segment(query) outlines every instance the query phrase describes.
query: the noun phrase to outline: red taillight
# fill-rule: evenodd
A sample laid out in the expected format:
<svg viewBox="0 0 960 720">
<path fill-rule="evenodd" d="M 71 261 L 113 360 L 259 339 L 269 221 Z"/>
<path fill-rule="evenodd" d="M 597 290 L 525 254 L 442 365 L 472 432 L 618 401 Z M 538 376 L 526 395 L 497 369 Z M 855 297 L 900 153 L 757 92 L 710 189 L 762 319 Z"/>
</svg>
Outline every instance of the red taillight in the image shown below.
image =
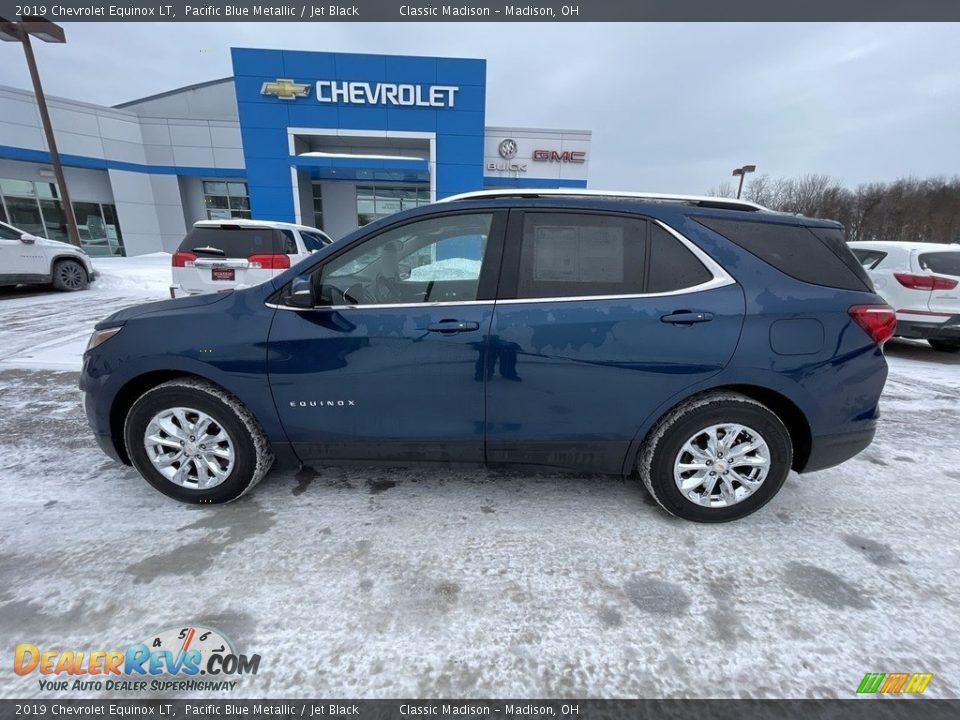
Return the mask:
<svg viewBox="0 0 960 720">
<path fill-rule="evenodd" d="M 881 345 L 892 337 L 896 329 L 896 315 L 892 307 L 885 305 L 858 305 L 849 308 L 848 313 L 857 324 L 864 329 L 874 342 Z"/>
<path fill-rule="evenodd" d="M 950 290 L 958 286 L 958 281 L 951 278 L 934 275 L 926 275 L 907 273 L 893 273 L 898 282 L 905 287 L 912 289 L 925 290 Z"/>
<path fill-rule="evenodd" d="M 268 269 L 285 269 L 290 267 L 290 260 L 288 255 L 282 254 L 256 254 L 248 257 L 248 263 L 251 268 Z"/>
<path fill-rule="evenodd" d="M 177 251 L 172 255 L 172 267 L 193 267 L 197 257 L 195 254 L 189 252 Z"/>
</svg>

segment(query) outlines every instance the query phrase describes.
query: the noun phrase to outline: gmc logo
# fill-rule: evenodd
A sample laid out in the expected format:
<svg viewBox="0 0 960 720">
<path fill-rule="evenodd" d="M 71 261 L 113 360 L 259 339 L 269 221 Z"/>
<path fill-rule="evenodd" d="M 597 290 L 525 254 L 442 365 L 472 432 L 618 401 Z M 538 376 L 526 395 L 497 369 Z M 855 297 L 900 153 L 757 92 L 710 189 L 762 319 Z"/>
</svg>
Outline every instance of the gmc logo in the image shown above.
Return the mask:
<svg viewBox="0 0 960 720">
<path fill-rule="evenodd" d="M 534 150 L 532 157 L 533 161 L 570 163 L 586 163 L 586 153 L 582 151 L 567 151 L 559 152 L 555 150 Z"/>
</svg>

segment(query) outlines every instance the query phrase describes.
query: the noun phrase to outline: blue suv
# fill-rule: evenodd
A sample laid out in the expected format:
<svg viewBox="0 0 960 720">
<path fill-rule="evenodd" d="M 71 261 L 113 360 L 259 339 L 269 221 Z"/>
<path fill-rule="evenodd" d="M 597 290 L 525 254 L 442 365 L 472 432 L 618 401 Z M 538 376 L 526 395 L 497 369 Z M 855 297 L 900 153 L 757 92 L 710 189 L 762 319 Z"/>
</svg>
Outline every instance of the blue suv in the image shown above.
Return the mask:
<svg viewBox="0 0 960 720">
<path fill-rule="evenodd" d="M 291 465 L 359 464 L 520 466 L 639 476 L 657 502 L 672 514 L 695 521 L 727 521 L 756 511 L 776 494 L 791 469 L 806 473 L 841 463 L 867 447 L 874 435 L 887 368 L 881 347 L 895 329 L 895 319 L 844 242 L 842 227 L 833 222 L 775 213 L 745 202 L 714 198 L 558 191 L 499 190 L 470 193 L 379 220 L 332 244 L 268 282 L 252 288 L 141 305 L 115 313 L 98 324 L 84 357 L 81 381 L 89 423 L 105 453 L 136 468 L 154 488 L 185 503 L 218 503 L 236 499 L 259 482 L 275 462 Z"/>
</svg>

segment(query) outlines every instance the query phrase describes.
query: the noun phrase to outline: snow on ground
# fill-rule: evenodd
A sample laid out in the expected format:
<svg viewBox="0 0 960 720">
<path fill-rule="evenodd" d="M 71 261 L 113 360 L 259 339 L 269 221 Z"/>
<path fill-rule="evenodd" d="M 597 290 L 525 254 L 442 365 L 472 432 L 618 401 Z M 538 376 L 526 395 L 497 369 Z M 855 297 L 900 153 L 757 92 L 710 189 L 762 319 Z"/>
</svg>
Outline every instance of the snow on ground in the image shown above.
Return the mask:
<svg viewBox="0 0 960 720">
<path fill-rule="evenodd" d="M 653 506 L 640 485 L 597 476 L 437 470 L 347 469 L 272 473 L 252 494 L 231 505 L 212 508 L 179 505 L 154 491 L 129 468 L 111 462 L 95 447 L 83 418 L 75 373 L 23 368 L 44 343 L 52 357 L 58 341 L 137 297 L 106 285 L 93 293 L 8 295 L 0 299 L 0 353 L 16 362 L 0 365 L 0 630 L 7 653 L 15 642 L 86 650 L 124 648 L 163 628 L 194 622 L 222 630 L 241 652 L 261 654 L 260 674 L 243 677 L 232 697 L 554 697 L 852 697 L 864 672 L 932 671 L 928 697 L 960 697 L 960 632 L 955 619 L 960 591 L 960 506 L 955 501 L 960 472 L 954 436 L 960 420 L 960 357 L 934 352 L 921 343 L 889 343 L 890 372 L 877 442 L 842 467 L 789 479 L 780 494 L 762 511 L 740 522 L 710 527 L 675 520 Z M 0 664 L 0 697 L 65 695 L 39 692 L 36 676 L 16 677 L 9 662 Z M 89 692 L 87 696 L 137 697 L 130 693 Z"/>
<path fill-rule="evenodd" d="M 0 291 L 0 304 L 3 321 L 0 325 L 0 369 L 7 367 L 79 371 L 82 364 L 82 354 L 96 322 L 120 308 L 153 300 L 168 299 L 171 280 L 171 254 L 161 252 L 129 258 L 93 258 L 94 267 L 101 275 L 86 292 L 58 293 L 42 287 L 24 286 L 11 290 Z"/>
</svg>

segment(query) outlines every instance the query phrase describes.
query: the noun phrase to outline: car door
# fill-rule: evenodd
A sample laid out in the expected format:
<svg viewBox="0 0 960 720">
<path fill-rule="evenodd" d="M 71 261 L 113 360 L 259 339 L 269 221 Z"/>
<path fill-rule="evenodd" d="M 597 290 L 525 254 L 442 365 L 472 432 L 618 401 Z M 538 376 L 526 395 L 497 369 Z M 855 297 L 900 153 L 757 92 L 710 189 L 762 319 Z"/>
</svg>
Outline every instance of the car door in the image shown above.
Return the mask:
<svg viewBox="0 0 960 720">
<path fill-rule="evenodd" d="M 742 289 L 699 248 L 656 221 L 628 215 L 547 210 L 511 213 L 498 300 L 490 335 L 487 367 L 487 462 L 578 468 L 602 472 L 620 473 L 628 449 L 642 423 L 659 405 L 722 369 L 734 352 L 741 330 L 745 307 Z"/>
<path fill-rule="evenodd" d="M 483 463 L 485 410 L 482 367 L 495 296 L 506 216 L 502 211 L 440 213 L 399 222 L 348 245 L 281 290 L 269 339 L 268 363 L 270 384 L 286 434 L 304 463 L 355 461 Z M 312 298 L 307 309 L 291 308 L 290 297 L 308 286 Z"/>
<path fill-rule="evenodd" d="M 42 250 L 38 249 L 36 245 L 24 243 L 21 239 L 23 233 L 13 227 L 0 223 L 0 279 L 6 277 L 8 282 L 14 282 L 14 277 L 30 274 L 43 274 L 50 271 L 45 265 Z"/>
</svg>

